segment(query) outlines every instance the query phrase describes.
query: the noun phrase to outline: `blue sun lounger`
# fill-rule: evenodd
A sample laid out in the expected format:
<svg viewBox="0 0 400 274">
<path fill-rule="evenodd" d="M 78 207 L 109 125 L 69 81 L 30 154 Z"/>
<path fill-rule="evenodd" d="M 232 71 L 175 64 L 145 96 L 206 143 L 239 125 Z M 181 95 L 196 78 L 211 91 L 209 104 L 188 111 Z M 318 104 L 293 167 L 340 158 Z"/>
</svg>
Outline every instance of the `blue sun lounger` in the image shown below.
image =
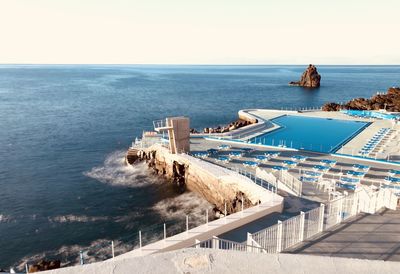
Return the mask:
<svg viewBox="0 0 400 274">
<path fill-rule="evenodd" d="M 209 156 L 209 153 L 207 152 L 197 152 L 193 153 L 193 156 L 199 158 L 205 158 Z"/>
<path fill-rule="evenodd" d="M 329 166 L 317 165 L 316 165 L 312 168 L 316 171 L 320 171 L 325 172 L 329 170 L 330 168 Z"/>
<path fill-rule="evenodd" d="M 259 163 L 251 161 L 246 161 L 242 163 L 244 164 L 243 165 L 246 167 L 250 167 L 254 168 L 258 167 Z"/>
<path fill-rule="evenodd" d="M 297 166 L 298 163 L 294 161 L 289 160 L 285 160 L 284 162 L 283 160 L 283 164 L 291 167 Z"/>
<path fill-rule="evenodd" d="M 313 183 L 318 181 L 318 178 L 314 177 L 310 177 L 302 176 L 301 178 L 300 176 L 300 181 L 305 182 L 309 182 Z"/>
<path fill-rule="evenodd" d="M 242 157 L 242 152 L 238 151 L 233 151 L 229 153 L 229 156 L 232 157 L 238 158 Z"/>
<path fill-rule="evenodd" d="M 272 169 L 275 170 L 281 171 L 282 170 L 288 170 L 288 168 L 283 166 L 273 166 Z"/>
<path fill-rule="evenodd" d="M 292 160 L 297 161 L 303 162 L 304 161 L 308 158 L 307 157 L 302 155 L 295 155 L 291 157 Z"/>
<path fill-rule="evenodd" d="M 310 171 L 306 171 L 303 173 L 307 176 L 315 177 L 319 177 L 322 176 L 322 173 L 318 172 Z"/>
<path fill-rule="evenodd" d="M 366 165 L 356 164 L 354 164 L 353 167 L 354 170 L 357 170 L 368 171 L 370 167 Z"/>
<path fill-rule="evenodd" d="M 226 156 L 221 156 L 217 158 L 216 161 L 221 162 L 228 163 L 230 160 L 230 158 Z"/>
<path fill-rule="evenodd" d="M 269 160 L 269 157 L 262 155 L 258 155 L 253 158 L 257 161 L 264 162 Z"/>
<path fill-rule="evenodd" d="M 319 162 L 323 165 L 327 165 L 333 167 L 335 164 L 336 166 L 337 161 L 335 160 L 324 159 Z"/>
<path fill-rule="evenodd" d="M 350 170 L 349 172 L 348 170 L 346 174 L 351 176 L 362 177 L 367 173 L 364 172 L 356 171 Z"/>
<path fill-rule="evenodd" d="M 224 145 L 220 145 L 218 148 L 218 149 L 223 150 L 227 150 L 231 148 L 231 146 L 230 145 L 222 144 Z"/>
<path fill-rule="evenodd" d="M 214 155 L 218 153 L 218 150 L 216 149 L 208 149 L 207 151 L 210 155 Z"/>
</svg>

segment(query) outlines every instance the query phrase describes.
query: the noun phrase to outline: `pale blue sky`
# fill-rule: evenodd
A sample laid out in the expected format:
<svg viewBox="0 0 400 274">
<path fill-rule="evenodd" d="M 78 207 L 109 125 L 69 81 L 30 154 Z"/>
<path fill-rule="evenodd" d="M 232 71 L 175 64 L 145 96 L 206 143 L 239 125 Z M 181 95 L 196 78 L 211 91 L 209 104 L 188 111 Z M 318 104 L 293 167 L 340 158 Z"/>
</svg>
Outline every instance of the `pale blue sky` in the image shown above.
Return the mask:
<svg viewBox="0 0 400 274">
<path fill-rule="evenodd" d="M 141 1 L 129 0 L 0 0 L 0 63 L 67 63 L 194 64 L 303 64 L 311 63 L 322 64 L 400 64 L 400 21 L 398 15 L 400 8 L 400 0 L 340 0 L 330 1 L 304 0 L 300 1 L 290 0 L 241 0 L 145 0 Z"/>
</svg>

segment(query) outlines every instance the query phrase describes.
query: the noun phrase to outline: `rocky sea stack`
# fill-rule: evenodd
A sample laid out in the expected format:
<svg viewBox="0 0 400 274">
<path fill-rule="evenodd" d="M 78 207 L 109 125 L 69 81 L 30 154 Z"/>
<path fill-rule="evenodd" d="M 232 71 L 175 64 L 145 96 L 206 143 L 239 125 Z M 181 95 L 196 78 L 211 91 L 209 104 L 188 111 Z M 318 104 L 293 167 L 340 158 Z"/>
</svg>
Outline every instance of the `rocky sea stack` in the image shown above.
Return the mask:
<svg viewBox="0 0 400 274">
<path fill-rule="evenodd" d="M 289 83 L 289 85 L 294 86 L 298 86 L 310 88 L 316 88 L 320 87 L 321 74 L 318 74 L 317 68 L 313 65 L 311 63 L 302 75 L 300 81 L 295 82 L 293 81 Z"/>
<path fill-rule="evenodd" d="M 389 88 L 386 94 L 378 94 L 371 97 L 370 99 L 360 98 L 353 99 L 342 105 L 335 103 L 328 103 L 323 106 L 322 111 L 338 111 L 342 109 L 359 110 L 374 110 L 385 109 L 390 112 L 400 112 L 400 87 L 393 87 Z"/>
</svg>

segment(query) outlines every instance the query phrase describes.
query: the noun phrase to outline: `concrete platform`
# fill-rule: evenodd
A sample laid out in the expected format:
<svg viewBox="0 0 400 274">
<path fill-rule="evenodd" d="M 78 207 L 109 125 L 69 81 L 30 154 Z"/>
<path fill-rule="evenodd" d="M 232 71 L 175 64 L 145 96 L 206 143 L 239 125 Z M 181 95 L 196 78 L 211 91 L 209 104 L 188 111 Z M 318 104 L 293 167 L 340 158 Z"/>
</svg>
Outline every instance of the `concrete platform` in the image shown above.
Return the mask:
<svg viewBox="0 0 400 274">
<path fill-rule="evenodd" d="M 400 261 L 400 211 L 386 210 L 379 214 L 370 215 L 368 214 L 362 214 L 339 225 L 326 232 L 321 236 L 313 240 L 304 242 L 304 244 L 289 251 L 288 253 L 336 257 L 340 257 L 364 259 L 375 260 L 396 261 Z"/>
</svg>

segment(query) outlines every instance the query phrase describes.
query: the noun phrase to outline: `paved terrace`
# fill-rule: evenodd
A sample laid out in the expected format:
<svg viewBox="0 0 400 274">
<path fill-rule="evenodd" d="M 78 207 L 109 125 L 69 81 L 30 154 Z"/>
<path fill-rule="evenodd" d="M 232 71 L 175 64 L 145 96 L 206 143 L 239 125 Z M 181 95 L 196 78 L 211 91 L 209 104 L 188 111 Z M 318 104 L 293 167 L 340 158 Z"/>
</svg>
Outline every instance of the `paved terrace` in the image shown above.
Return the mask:
<svg viewBox="0 0 400 274">
<path fill-rule="evenodd" d="M 292 249 L 289 253 L 325 256 L 353 258 L 375 260 L 396 261 L 400 261 L 400 211 L 386 210 L 379 214 L 370 215 L 368 214 L 362 214 L 341 224 L 332 228 L 334 229 L 327 231 L 319 237 L 310 241 L 305 241 L 303 245 Z"/>
<path fill-rule="evenodd" d="M 270 147 L 230 142 L 231 148 L 225 151 L 221 151 L 216 155 L 210 156 L 204 160 L 233 169 L 238 168 L 254 173 L 254 169 L 242 166 L 244 161 L 254 161 L 255 155 L 263 155 L 265 152 L 276 151 L 280 152 L 279 157 L 271 159 L 265 163 L 260 163 L 259 167 L 269 172 L 274 172 L 272 166 L 282 166 L 284 160 L 290 160 L 293 155 L 303 155 L 309 158 L 305 161 L 299 163 L 297 167 L 289 169 L 289 173 L 298 178 L 301 177 L 301 173 L 307 170 L 311 171 L 315 165 L 319 165 L 321 160 L 325 159 L 337 161 L 336 165 L 323 174 L 323 179 L 333 179 L 338 180 L 348 171 L 352 170 L 352 166 L 356 163 L 364 164 L 371 167 L 365 176 L 361 179 L 361 183 L 365 185 L 374 185 L 378 187 L 384 182 L 384 178 L 388 175 L 388 171 L 392 169 L 399 169 L 400 165 L 395 165 L 383 162 L 364 161 L 363 159 L 356 160 L 352 158 L 339 157 L 328 154 L 324 154 L 311 152 L 288 150 L 276 147 Z M 320 189 L 317 183 L 303 183 L 303 188 L 302 197 L 319 202 L 326 202 L 329 198 L 328 193 Z M 223 141 L 209 140 L 198 138 L 191 138 L 191 152 L 205 151 L 211 148 L 218 148 L 219 145 L 228 143 Z M 240 158 L 235 158 L 230 162 L 225 164 L 215 161 L 219 156 L 228 155 L 233 151 L 238 151 L 245 147 L 250 147 L 256 151 L 247 154 Z"/>
</svg>

